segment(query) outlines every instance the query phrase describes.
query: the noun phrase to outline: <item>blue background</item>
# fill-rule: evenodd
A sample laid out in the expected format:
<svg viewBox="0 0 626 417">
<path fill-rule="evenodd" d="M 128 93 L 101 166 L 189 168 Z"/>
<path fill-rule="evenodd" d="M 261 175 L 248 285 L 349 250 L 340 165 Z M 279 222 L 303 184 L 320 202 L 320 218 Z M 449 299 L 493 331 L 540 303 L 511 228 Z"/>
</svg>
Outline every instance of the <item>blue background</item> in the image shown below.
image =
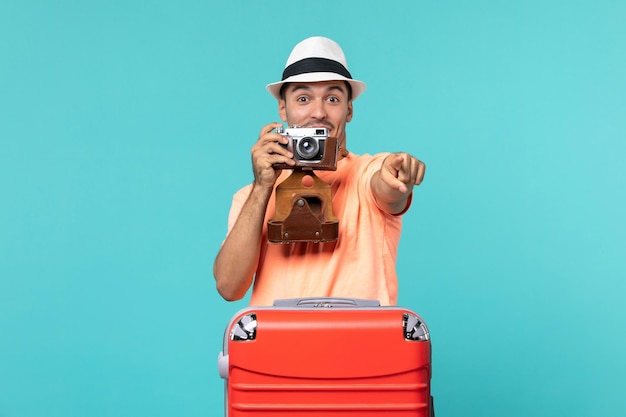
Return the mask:
<svg viewBox="0 0 626 417">
<path fill-rule="evenodd" d="M 349 146 L 353 152 L 409 151 L 427 163 L 427 175 L 405 220 L 399 258 L 400 304 L 419 312 L 430 325 L 434 349 L 432 386 L 439 416 L 626 416 L 625 258 L 626 50 L 626 1 L 592 0 L 338 2 L 275 2 L 4 0 L 0 3 L 0 417 L 61 416 L 221 416 L 224 390 L 215 365 L 226 323 L 247 302 L 225 303 L 214 290 L 212 261 L 226 232 L 226 220 L 232 194 L 252 179 L 249 151 L 262 125 L 278 119 L 275 101 L 263 87 L 278 79 L 289 51 L 298 41 L 312 35 L 328 35 L 344 47 L 353 76 L 368 83 L 368 91 L 355 102 L 355 118 L 348 127 Z"/>
</svg>

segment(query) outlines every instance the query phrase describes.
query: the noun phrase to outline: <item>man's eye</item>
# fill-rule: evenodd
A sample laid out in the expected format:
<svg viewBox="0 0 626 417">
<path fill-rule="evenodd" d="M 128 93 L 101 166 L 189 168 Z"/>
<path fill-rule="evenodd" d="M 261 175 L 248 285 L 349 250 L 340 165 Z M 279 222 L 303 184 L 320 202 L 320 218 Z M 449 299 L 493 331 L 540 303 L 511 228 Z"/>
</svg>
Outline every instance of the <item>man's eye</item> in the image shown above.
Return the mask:
<svg viewBox="0 0 626 417">
<path fill-rule="evenodd" d="M 340 101 L 338 97 L 332 96 L 328 98 L 328 101 L 332 103 L 338 103 Z"/>
<path fill-rule="evenodd" d="M 304 102 L 308 101 L 308 98 L 304 96 L 301 96 L 297 98 L 296 101 L 300 102 Z"/>
</svg>

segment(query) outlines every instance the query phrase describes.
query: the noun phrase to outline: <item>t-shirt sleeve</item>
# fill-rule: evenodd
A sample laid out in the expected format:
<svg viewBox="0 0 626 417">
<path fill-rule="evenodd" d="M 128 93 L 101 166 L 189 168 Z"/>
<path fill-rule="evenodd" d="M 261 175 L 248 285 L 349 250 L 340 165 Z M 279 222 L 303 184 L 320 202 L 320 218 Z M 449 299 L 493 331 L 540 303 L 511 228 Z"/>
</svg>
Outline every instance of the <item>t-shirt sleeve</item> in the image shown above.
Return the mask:
<svg viewBox="0 0 626 417">
<path fill-rule="evenodd" d="M 228 230 L 227 235 L 229 234 L 233 227 L 250 193 L 252 185 L 249 185 L 244 187 L 235 193 L 233 197 L 229 214 L 228 219 Z"/>
</svg>

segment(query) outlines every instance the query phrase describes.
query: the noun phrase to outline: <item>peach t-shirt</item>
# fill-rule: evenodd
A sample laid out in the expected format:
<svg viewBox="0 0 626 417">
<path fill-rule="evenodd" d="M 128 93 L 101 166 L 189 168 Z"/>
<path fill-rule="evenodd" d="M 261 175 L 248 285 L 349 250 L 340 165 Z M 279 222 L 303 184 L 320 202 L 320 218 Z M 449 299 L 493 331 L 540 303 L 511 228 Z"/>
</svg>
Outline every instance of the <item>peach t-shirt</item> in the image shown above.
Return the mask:
<svg viewBox="0 0 626 417">
<path fill-rule="evenodd" d="M 337 171 L 316 171 L 317 176 L 331 185 L 333 200 L 333 213 L 339 220 L 339 233 L 337 242 L 316 243 L 304 242 L 284 244 L 272 244 L 267 241 L 267 221 L 273 217 L 275 208 L 275 193 L 270 198 L 264 223 L 260 258 L 254 281 L 250 304 L 256 306 L 272 304 L 275 299 L 321 296 L 376 299 L 383 305 L 395 305 L 397 301 L 397 278 L 395 266 L 401 230 L 401 216 L 386 214 L 376 205 L 370 186 L 371 177 L 380 167 L 388 152 L 372 156 L 367 154 L 359 156 L 351 153 L 337 163 Z M 234 195 L 229 217 L 229 231 L 231 230 L 253 186 L 247 185 Z M 277 181 L 277 185 L 292 172 L 285 170 Z"/>
</svg>

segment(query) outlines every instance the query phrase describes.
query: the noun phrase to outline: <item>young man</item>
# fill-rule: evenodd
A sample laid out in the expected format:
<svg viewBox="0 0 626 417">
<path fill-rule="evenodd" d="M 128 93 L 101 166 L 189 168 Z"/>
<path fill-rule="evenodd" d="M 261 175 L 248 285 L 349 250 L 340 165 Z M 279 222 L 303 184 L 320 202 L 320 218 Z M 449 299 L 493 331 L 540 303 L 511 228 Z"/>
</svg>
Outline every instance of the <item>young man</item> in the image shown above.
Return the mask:
<svg viewBox="0 0 626 417">
<path fill-rule="evenodd" d="M 274 189 L 279 183 L 289 176 L 292 170 L 276 170 L 273 166 L 278 163 L 294 166 L 293 155 L 282 144 L 287 144 L 287 139 L 274 131 L 282 123 L 272 123 L 263 127 L 251 151 L 254 182 L 235 193 L 229 217 L 229 231 L 215 260 L 214 271 L 217 288 L 222 297 L 229 301 L 242 299 L 252 285 L 251 305 L 271 305 L 275 299 L 315 296 L 327 296 L 377 299 L 383 305 L 394 305 L 397 301 L 397 279 L 395 265 L 401 229 L 401 216 L 410 206 L 414 185 L 421 184 L 425 171 L 425 164 L 407 153 L 386 153 L 374 155 L 355 155 L 347 150 L 345 127 L 353 116 L 353 102 L 366 88 L 365 83 L 351 78 L 344 54 L 338 44 L 328 38 L 315 37 L 304 40 L 294 47 L 288 59 L 281 81 L 267 86 L 268 91 L 277 99 L 280 118 L 289 126 L 328 128 L 330 136 L 338 138 L 339 152 L 336 171 L 315 171 L 316 175 L 332 187 L 332 212 L 339 220 L 338 241 L 324 243 L 302 242 L 286 244 L 269 244 L 267 237 L 267 222 L 275 214 Z"/>
</svg>

